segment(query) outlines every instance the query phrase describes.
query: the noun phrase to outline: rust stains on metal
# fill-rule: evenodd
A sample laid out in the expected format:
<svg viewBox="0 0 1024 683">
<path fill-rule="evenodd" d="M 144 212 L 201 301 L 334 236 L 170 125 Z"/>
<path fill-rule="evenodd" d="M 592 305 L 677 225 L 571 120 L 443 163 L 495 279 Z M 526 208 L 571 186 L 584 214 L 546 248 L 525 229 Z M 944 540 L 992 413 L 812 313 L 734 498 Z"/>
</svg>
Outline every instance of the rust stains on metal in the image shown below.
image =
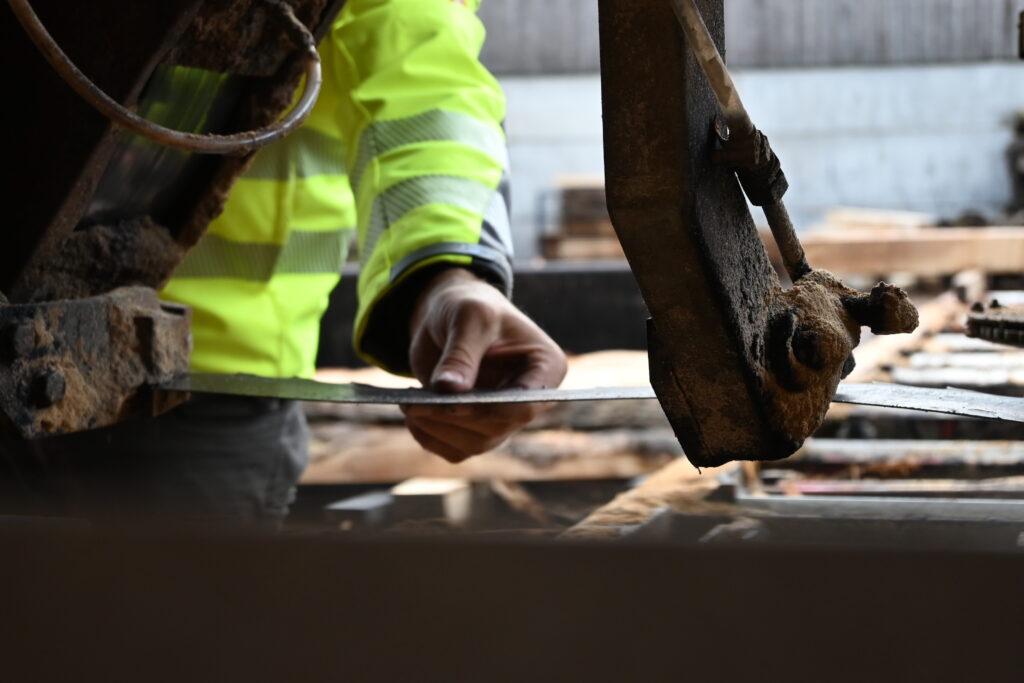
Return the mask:
<svg viewBox="0 0 1024 683">
<path fill-rule="evenodd" d="M 7 389 L 0 394 L 0 420 L 9 432 L 29 438 L 106 426 L 130 417 L 157 414 L 181 402 L 186 395 L 152 394 L 147 387 L 164 382 L 188 369 L 190 346 L 189 309 L 160 302 L 153 290 L 141 286 L 115 290 L 103 296 L 66 301 L 0 306 L 0 330 L 5 341 L 0 363 L 0 384 Z"/>
<path fill-rule="evenodd" d="M 610 216 L 650 312 L 649 342 L 651 383 L 689 459 L 698 466 L 712 466 L 736 459 L 775 459 L 789 456 L 821 422 L 840 378 L 852 369 L 850 352 L 859 340 L 861 324 L 880 332 L 906 332 L 916 326 L 916 313 L 903 292 L 882 283 L 866 296 L 851 289 L 823 270 L 800 276 L 795 287 L 784 292 L 756 232 L 734 168 L 723 164 L 721 110 L 709 81 L 688 47 L 668 2 L 600 1 L 606 188 Z M 698 7 L 712 39 L 720 46 L 724 40 L 723 0 L 699 0 Z M 784 192 L 784 182 L 767 185 Z"/>
<path fill-rule="evenodd" d="M 35 264 L 27 271 L 18 287 L 10 292 L 12 301 L 22 303 L 75 299 L 101 295 L 119 287 L 139 285 L 160 288 L 184 254 L 169 232 L 146 217 L 138 219 L 119 221 L 111 225 L 97 225 L 73 232 L 47 261 Z"/>
<path fill-rule="evenodd" d="M 903 290 L 881 282 L 867 295 L 849 287 L 827 271 L 816 270 L 779 295 L 770 307 L 772 311 L 768 329 L 766 363 L 762 371 L 762 379 L 768 398 L 776 408 L 773 418 L 778 428 L 801 441 L 816 430 L 823 421 L 841 380 L 853 370 L 852 350 L 860 343 L 860 326 L 869 326 L 874 334 L 909 333 L 918 326 L 918 313 Z"/>
</svg>

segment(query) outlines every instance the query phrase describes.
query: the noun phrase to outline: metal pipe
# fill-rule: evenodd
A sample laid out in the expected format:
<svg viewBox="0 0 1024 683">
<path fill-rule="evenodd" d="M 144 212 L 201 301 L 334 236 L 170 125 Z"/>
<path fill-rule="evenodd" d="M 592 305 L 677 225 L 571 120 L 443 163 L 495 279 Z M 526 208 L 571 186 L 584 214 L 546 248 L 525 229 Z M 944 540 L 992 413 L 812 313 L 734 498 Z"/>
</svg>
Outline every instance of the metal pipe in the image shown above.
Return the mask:
<svg viewBox="0 0 1024 683">
<path fill-rule="evenodd" d="M 693 54 L 708 79 L 728 125 L 730 142 L 749 140 L 758 133 L 744 106 L 726 65 L 718 50 L 694 0 L 669 0 Z M 776 203 L 763 205 L 765 216 L 783 259 L 788 274 L 794 283 L 811 272 L 811 270 L 784 203 L 780 198 Z"/>
<path fill-rule="evenodd" d="M 783 260 L 787 272 L 794 283 L 812 271 L 783 201 L 780 199 L 776 204 L 767 204 L 761 207 L 764 213 Z"/>
<path fill-rule="evenodd" d="M 755 129 L 747 111 L 742 102 L 729 72 L 714 42 L 699 10 L 692 0 L 669 0 L 683 30 L 690 48 L 707 77 L 724 114 L 732 134 L 752 135 Z"/>
<path fill-rule="evenodd" d="M 227 155 L 240 155 L 249 153 L 290 133 L 306 119 L 314 106 L 322 83 L 320 63 L 314 40 L 306 28 L 295 16 L 291 6 L 278 0 L 266 0 L 267 4 L 280 11 L 293 40 L 304 50 L 306 61 L 305 86 L 303 94 L 293 108 L 281 119 L 260 129 L 227 135 L 201 135 L 173 130 L 153 123 L 137 115 L 107 95 L 82 73 L 55 42 L 33 10 L 28 0 L 8 0 L 9 5 L 19 22 L 45 59 L 68 85 L 104 117 L 128 131 L 163 145 L 196 153 Z"/>
</svg>

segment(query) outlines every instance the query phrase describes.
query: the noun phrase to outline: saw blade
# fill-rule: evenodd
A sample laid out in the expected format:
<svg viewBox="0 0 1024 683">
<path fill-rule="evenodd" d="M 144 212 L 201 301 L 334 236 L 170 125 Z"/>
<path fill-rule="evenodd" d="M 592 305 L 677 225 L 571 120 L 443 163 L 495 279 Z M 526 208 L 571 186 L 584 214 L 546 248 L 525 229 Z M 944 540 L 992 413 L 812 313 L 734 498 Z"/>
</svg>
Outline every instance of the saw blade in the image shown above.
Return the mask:
<svg viewBox="0 0 1024 683">
<path fill-rule="evenodd" d="M 415 405 L 501 404 L 522 403 L 646 399 L 656 398 L 651 386 L 625 387 L 602 387 L 583 389 L 517 389 L 490 391 L 479 390 L 456 394 L 444 394 L 418 388 L 390 388 L 357 383 L 332 383 L 296 378 L 278 379 L 244 375 L 229 375 L 194 373 L 176 379 L 160 387 L 166 390 L 224 394 L 320 402 L 376 404 Z"/>
<path fill-rule="evenodd" d="M 493 391 L 478 390 L 460 394 L 443 394 L 416 388 L 391 388 L 355 383 L 330 383 L 298 378 L 277 379 L 243 375 L 228 375 L 192 373 L 160 386 L 162 390 L 201 393 L 211 393 L 318 402 L 408 405 L 473 405 L 655 399 L 655 394 L 651 386 L 613 387 L 599 387 L 584 389 L 517 389 Z M 834 402 L 920 411 L 1024 423 L 1024 399 L 989 394 L 954 388 L 941 389 L 882 383 L 842 383 L 834 398 Z"/>
</svg>

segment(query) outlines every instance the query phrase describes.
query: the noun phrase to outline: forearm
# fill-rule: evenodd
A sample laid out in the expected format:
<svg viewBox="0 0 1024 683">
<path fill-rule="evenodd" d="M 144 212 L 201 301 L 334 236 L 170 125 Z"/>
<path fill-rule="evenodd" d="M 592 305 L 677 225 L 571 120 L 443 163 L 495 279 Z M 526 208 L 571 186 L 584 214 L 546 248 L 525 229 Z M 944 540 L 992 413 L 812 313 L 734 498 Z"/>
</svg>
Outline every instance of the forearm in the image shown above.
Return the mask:
<svg viewBox="0 0 1024 683">
<path fill-rule="evenodd" d="M 349 164 L 359 217 L 359 238 L 362 267 L 359 285 L 360 305 L 355 328 L 355 347 L 365 358 L 394 371 L 409 372 L 405 351 L 409 343 L 406 326 L 419 293 L 440 268 L 452 266 L 468 268 L 508 293 L 512 284 L 507 202 L 501 186 L 506 177 L 507 156 L 501 122 L 504 116 L 504 98 L 497 83 L 478 60 L 484 30 L 470 10 L 445 0 L 351 0 L 332 38 L 344 61 L 339 88 L 348 94 L 338 113 L 349 148 Z"/>
</svg>

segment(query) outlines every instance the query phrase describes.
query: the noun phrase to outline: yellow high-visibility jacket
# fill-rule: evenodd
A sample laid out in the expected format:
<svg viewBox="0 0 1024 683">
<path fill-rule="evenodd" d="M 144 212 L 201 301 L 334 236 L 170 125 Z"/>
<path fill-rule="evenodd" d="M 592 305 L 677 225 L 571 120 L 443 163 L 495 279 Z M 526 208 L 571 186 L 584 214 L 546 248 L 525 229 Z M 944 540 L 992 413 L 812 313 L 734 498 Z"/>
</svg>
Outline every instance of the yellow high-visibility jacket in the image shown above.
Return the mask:
<svg viewBox="0 0 1024 683">
<path fill-rule="evenodd" d="M 507 153 L 503 128 L 506 101 L 496 80 L 478 60 L 485 32 L 475 13 L 480 0 L 349 0 L 320 46 L 324 77 L 321 95 L 307 122 L 292 135 L 257 152 L 250 169 L 236 182 L 224 210 L 176 272 L 162 295 L 193 307 L 194 371 L 244 373 L 273 377 L 310 376 L 314 369 L 320 321 L 353 239 L 358 242 L 361 265 L 354 343 L 362 358 L 395 372 L 408 373 L 408 313 L 419 287 L 439 263 L 469 267 L 508 293 L 511 287 L 511 247 L 507 203 Z"/>
</svg>

